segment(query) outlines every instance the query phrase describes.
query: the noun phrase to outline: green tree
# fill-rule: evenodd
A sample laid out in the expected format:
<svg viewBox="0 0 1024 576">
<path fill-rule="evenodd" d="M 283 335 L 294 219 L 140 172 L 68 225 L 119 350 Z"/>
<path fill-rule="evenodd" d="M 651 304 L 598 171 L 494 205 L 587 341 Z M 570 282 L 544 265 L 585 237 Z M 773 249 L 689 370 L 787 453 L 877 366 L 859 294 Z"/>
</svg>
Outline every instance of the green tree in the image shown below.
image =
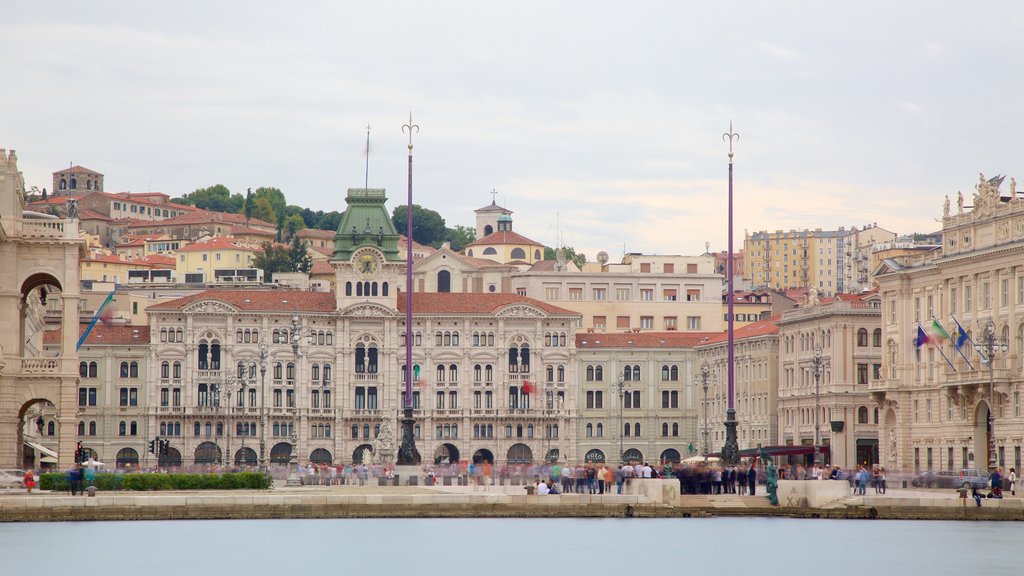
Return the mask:
<svg viewBox="0 0 1024 576">
<path fill-rule="evenodd" d="M 245 199 L 239 194 L 231 194 L 229 189 L 220 183 L 206 188 L 200 188 L 182 197 L 172 199 L 173 202 L 195 206 L 202 209 L 213 211 L 238 213 L 242 209 Z"/>
<path fill-rule="evenodd" d="M 320 218 L 315 227 L 315 228 L 325 230 L 338 230 L 343 214 L 343 212 L 332 211 L 326 213 Z"/>
<path fill-rule="evenodd" d="M 562 247 L 567 261 L 572 261 L 577 267 L 582 268 L 587 261 L 585 254 L 576 252 L 574 248 L 569 246 Z M 545 247 L 544 254 L 544 260 L 556 260 L 556 249 L 549 247 Z"/>
<path fill-rule="evenodd" d="M 270 204 L 275 215 L 281 215 L 286 213 L 287 202 L 283 193 L 280 189 L 273 187 L 260 187 L 255 190 L 253 194 L 255 200 L 266 199 Z M 274 223 L 277 220 L 267 220 Z"/>
<path fill-rule="evenodd" d="M 273 207 L 268 199 L 264 198 L 259 198 L 253 201 L 253 208 L 251 218 L 265 221 L 271 223 L 276 223 L 278 219 Z"/>
<path fill-rule="evenodd" d="M 447 228 L 446 233 L 446 239 L 451 245 L 452 250 L 459 251 L 476 240 L 475 228 L 461 225 L 456 225 L 452 228 Z"/>
<path fill-rule="evenodd" d="M 295 214 L 285 219 L 283 227 L 287 238 L 290 239 L 295 238 L 296 233 L 300 230 L 305 229 L 306 225 L 302 218 L 299 214 Z"/>
<path fill-rule="evenodd" d="M 445 240 L 447 233 L 444 220 L 438 212 L 420 207 L 414 204 L 412 208 L 413 240 L 421 244 L 437 247 Z M 392 221 L 399 233 L 404 235 L 407 229 L 406 220 L 407 208 L 404 204 L 393 208 Z"/>
<path fill-rule="evenodd" d="M 254 200 L 251 188 L 248 188 L 246 198 L 245 196 L 244 212 L 247 224 L 251 220 L 254 207 Z"/>
<path fill-rule="evenodd" d="M 273 274 L 277 272 L 288 272 L 293 270 L 289 249 L 282 246 L 277 246 L 267 242 L 262 244 L 262 251 L 255 256 L 253 263 L 255 267 L 263 269 L 265 274 L 265 279 L 268 283 L 273 280 Z"/>
<path fill-rule="evenodd" d="M 288 255 L 291 271 L 296 272 L 303 272 L 308 273 L 312 265 L 312 261 L 309 255 L 308 248 L 306 242 L 300 240 L 297 235 L 293 235 L 291 241 L 288 251 Z"/>
</svg>

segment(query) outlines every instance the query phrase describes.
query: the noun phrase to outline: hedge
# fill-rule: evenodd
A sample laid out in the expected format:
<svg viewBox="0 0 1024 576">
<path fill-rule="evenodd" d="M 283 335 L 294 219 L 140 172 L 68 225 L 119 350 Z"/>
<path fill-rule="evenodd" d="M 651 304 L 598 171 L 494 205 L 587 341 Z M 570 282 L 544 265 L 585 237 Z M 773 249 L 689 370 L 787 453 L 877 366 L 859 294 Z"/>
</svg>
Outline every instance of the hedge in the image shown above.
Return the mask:
<svg viewBox="0 0 1024 576">
<path fill-rule="evenodd" d="M 130 490 L 135 491 L 178 490 L 226 490 L 249 489 L 269 489 L 273 482 L 269 475 L 257 472 L 239 472 L 220 474 L 197 474 L 131 473 L 127 474 L 113 473 L 96 473 L 93 484 L 100 491 Z M 40 476 L 40 488 L 44 490 L 59 491 L 70 491 L 70 483 L 67 473 L 45 473 Z"/>
</svg>

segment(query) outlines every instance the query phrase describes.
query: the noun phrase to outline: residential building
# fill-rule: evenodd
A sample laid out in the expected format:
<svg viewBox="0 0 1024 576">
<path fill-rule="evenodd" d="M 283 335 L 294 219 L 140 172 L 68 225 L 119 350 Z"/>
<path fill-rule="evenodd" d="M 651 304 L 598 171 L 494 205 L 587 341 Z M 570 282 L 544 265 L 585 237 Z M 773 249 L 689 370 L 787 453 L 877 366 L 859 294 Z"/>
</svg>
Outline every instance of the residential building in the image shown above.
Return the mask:
<svg viewBox="0 0 1024 576">
<path fill-rule="evenodd" d="M 816 425 L 824 462 L 845 467 L 879 464 L 878 409 L 870 394 L 871 387 L 882 378 L 882 330 L 880 324 L 881 307 L 878 294 L 874 291 L 860 295 L 844 295 L 819 300 L 813 287 L 807 303 L 799 308 L 784 313 L 776 323 L 779 329 L 778 433 L 777 443 L 790 446 L 807 446 L 810 451 L 802 462 L 812 464 Z"/>
<path fill-rule="evenodd" d="M 177 276 L 184 280 L 187 274 L 203 275 L 203 279 L 198 281 L 212 282 L 217 275 L 216 270 L 253 269 L 253 262 L 258 249 L 235 242 L 230 238 L 217 236 L 203 239 L 181 247 L 175 252 Z M 239 276 L 243 275 L 233 273 L 228 276 Z"/>
<path fill-rule="evenodd" d="M 93 170 L 77 165 L 54 172 L 53 177 L 52 191 L 54 196 L 66 196 L 93 191 L 103 192 L 104 184 L 104 175 Z"/>
</svg>

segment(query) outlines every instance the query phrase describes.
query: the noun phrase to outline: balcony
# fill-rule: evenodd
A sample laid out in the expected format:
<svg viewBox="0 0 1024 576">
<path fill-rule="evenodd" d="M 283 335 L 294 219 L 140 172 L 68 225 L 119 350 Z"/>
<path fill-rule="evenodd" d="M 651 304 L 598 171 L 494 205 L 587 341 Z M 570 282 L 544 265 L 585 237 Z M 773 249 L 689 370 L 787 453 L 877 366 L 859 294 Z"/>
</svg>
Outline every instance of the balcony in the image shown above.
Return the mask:
<svg viewBox="0 0 1024 576">
<path fill-rule="evenodd" d="M 308 411 L 310 416 L 319 417 L 335 417 L 335 408 L 312 408 Z"/>
<path fill-rule="evenodd" d="M 361 382 L 377 382 L 380 376 L 376 373 L 357 373 L 354 377 L 354 381 Z"/>
<path fill-rule="evenodd" d="M 379 418 L 382 412 L 378 409 L 354 409 L 351 413 L 352 417 L 375 418 Z"/>
<path fill-rule="evenodd" d="M 30 241 L 53 241 L 57 240 L 68 241 L 76 241 L 80 239 L 78 221 L 74 219 L 14 219 L 13 230 L 4 229 L 8 236 Z"/>
<path fill-rule="evenodd" d="M 508 374 L 508 381 L 530 380 L 531 379 L 530 375 L 527 371 L 526 373 L 512 373 Z"/>
<path fill-rule="evenodd" d="M 40 358 L 30 357 L 21 359 L 21 367 L 20 376 L 27 377 L 42 377 L 55 376 L 60 373 L 61 364 L 59 359 L 51 358 Z"/>
<path fill-rule="evenodd" d="M 181 406 L 159 406 L 157 410 L 158 414 L 177 414 L 181 415 L 185 413 L 185 408 Z"/>
<path fill-rule="evenodd" d="M 433 417 L 461 417 L 463 413 L 463 409 L 438 409 L 433 412 Z"/>
<path fill-rule="evenodd" d="M 498 411 L 494 409 L 473 409 L 470 413 L 474 416 L 494 416 Z"/>
<path fill-rule="evenodd" d="M 222 377 L 222 372 L 218 369 L 213 370 L 197 370 L 197 378 L 200 380 L 218 380 Z"/>
</svg>

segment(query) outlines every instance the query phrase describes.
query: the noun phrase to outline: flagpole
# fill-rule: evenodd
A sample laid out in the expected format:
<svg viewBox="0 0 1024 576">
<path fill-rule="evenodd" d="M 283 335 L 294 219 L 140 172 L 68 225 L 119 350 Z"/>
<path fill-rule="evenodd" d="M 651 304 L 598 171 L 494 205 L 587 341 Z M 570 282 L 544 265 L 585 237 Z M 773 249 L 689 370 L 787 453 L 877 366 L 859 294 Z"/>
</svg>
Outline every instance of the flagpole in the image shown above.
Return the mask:
<svg viewBox="0 0 1024 576">
<path fill-rule="evenodd" d="M 934 339 L 927 334 L 920 322 L 918 322 L 919 332 L 925 334 L 925 340 L 921 343 L 927 343 L 932 344 L 954 372 L 957 372 L 956 368 L 952 364 L 942 350 L 941 347 L 935 344 Z"/>
</svg>

